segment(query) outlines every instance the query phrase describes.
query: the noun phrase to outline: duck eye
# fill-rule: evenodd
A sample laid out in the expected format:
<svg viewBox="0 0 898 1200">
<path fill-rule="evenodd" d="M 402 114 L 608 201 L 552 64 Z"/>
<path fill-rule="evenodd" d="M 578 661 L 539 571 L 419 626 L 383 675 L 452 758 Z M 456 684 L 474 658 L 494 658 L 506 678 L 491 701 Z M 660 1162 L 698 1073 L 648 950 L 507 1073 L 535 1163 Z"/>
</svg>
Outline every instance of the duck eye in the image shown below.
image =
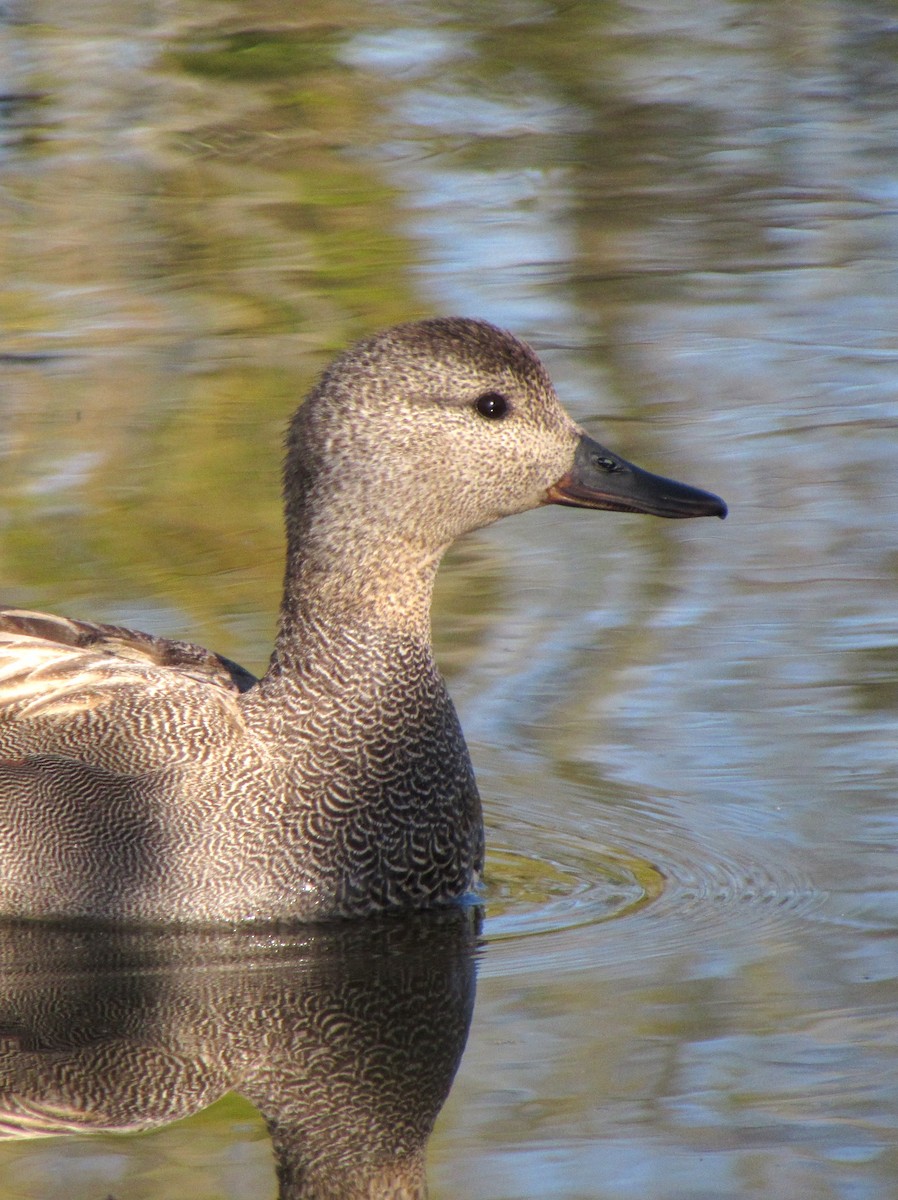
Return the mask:
<svg viewBox="0 0 898 1200">
<path fill-rule="evenodd" d="M 475 402 L 475 408 L 481 416 L 491 420 L 501 419 L 507 415 L 510 407 L 507 399 L 499 393 L 489 392 L 480 396 Z"/>
</svg>

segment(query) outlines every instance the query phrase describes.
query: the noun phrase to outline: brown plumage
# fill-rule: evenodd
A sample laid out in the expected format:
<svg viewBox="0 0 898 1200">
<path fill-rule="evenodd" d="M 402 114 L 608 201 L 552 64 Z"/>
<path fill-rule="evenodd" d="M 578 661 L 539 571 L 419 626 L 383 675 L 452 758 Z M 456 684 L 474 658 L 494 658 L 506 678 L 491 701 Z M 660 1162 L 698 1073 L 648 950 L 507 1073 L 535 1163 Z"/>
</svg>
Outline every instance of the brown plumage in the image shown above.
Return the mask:
<svg viewBox="0 0 898 1200">
<path fill-rule="evenodd" d="M 527 345 L 481 321 L 439 319 L 396 327 L 356 345 L 333 364 L 292 419 L 285 468 L 287 564 L 279 633 L 269 669 L 259 682 L 233 663 L 198 647 L 127 630 L 14 610 L 0 616 L 0 915 L 162 922 L 227 922 L 345 916 L 454 902 L 477 884 L 484 860 L 480 803 L 463 734 L 431 652 L 429 614 L 433 578 L 444 551 L 457 536 L 513 513 L 551 503 L 685 516 L 726 514 L 719 498 L 642 472 L 585 436 L 562 409 L 540 360 Z"/>
</svg>

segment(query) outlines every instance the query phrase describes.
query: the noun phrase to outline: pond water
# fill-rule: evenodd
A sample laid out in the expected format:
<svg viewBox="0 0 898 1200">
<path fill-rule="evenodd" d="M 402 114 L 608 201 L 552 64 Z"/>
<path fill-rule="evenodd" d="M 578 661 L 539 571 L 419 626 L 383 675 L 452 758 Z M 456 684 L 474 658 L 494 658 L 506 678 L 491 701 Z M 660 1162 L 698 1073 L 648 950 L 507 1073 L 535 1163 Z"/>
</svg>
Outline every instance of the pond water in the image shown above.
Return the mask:
<svg viewBox="0 0 898 1200">
<path fill-rule="evenodd" d="M 0 943 L 0 1089 L 7 1140 L 0 1142 L 0 1200 L 276 1196 L 270 1077 L 308 1056 L 309 1008 L 370 973 L 389 1012 L 420 1003 L 427 1030 L 453 1032 L 452 1043 L 422 1041 L 389 1086 L 410 1096 L 409 1127 L 423 1144 L 463 1047 L 477 965 L 476 1003 L 461 1063 L 426 1150 L 431 1197 L 508 1198 L 882 1200 L 898 1195 L 898 481 L 898 9 L 886 0 L 635 0 L 627 2 L 324 0 L 0 0 L 0 576 L 4 601 L 196 640 L 257 670 L 269 655 L 282 572 L 279 460 L 284 419 L 334 352 L 360 334 L 405 318 L 457 311 L 508 326 L 539 348 L 571 413 L 619 453 L 725 496 L 726 524 L 550 509 L 504 522 L 456 546 L 443 568 L 434 613 L 436 644 L 468 737 L 485 803 L 490 867 L 482 930 L 329 934 L 191 944 L 7 931 Z M 80 1135 L 75 1072 L 92 1065 L 107 1128 L 137 1128 L 141 1081 L 154 1060 L 181 1065 L 142 1108 L 150 1133 Z M 29 1089 L 54 1072 L 56 1136 L 40 1138 Z M 382 1126 L 336 1099 L 319 1141 Z M 283 1195 L 353 1195 L 349 1183 L 330 1193 L 283 1174 Z"/>
</svg>

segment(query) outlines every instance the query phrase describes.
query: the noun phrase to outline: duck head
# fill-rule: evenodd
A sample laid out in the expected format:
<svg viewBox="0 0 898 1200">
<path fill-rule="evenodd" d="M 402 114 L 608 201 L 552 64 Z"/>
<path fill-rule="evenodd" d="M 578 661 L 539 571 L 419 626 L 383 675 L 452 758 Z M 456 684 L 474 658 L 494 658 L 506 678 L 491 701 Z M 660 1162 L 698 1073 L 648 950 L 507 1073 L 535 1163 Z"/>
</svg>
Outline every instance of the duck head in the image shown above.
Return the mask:
<svg viewBox="0 0 898 1200">
<path fill-rule="evenodd" d="M 318 516 L 345 529 L 366 522 L 372 540 L 401 541 L 431 555 L 441 551 L 459 535 L 506 516 L 549 504 L 642 513 L 671 518 L 726 515 L 726 504 L 715 495 L 644 471 L 587 436 L 563 409 L 544 366 L 529 345 L 484 321 L 458 318 L 439 318 L 396 326 L 355 345 L 334 362 L 298 412 L 289 433 L 285 480 L 288 506 L 307 533 Z"/>
</svg>

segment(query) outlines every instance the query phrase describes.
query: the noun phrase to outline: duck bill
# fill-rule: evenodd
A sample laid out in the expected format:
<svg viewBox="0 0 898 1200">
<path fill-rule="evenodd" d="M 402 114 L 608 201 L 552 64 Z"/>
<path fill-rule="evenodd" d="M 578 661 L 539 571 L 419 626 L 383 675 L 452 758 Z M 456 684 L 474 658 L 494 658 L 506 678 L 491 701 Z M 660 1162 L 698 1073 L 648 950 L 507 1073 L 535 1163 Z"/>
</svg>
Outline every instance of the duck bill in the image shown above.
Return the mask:
<svg viewBox="0 0 898 1200">
<path fill-rule="evenodd" d="M 546 502 L 577 507 L 640 513 L 669 518 L 686 518 L 708 516 L 724 518 L 727 514 L 727 506 L 721 498 L 709 492 L 650 473 L 623 459 L 583 434 L 576 450 L 573 466 L 569 472 L 547 489 Z"/>
</svg>

